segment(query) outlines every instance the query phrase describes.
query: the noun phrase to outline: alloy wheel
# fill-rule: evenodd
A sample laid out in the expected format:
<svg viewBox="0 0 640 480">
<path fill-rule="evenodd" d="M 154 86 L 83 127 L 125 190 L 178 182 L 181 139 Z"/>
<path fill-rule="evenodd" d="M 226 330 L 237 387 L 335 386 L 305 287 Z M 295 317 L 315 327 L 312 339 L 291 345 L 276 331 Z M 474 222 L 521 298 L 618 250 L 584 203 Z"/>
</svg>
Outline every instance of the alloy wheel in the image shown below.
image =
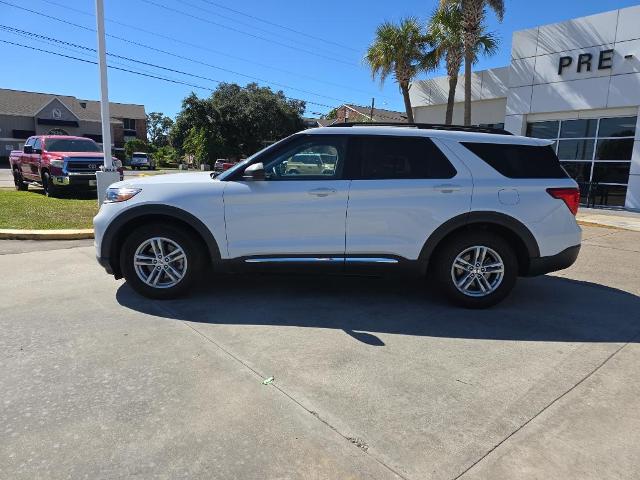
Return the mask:
<svg viewBox="0 0 640 480">
<path fill-rule="evenodd" d="M 179 244 L 172 240 L 164 237 L 154 237 L 146 240 L 138 246 L 135 252 L 133 260 L 136 273 L 139 279 L 147 285 L 156 288 L 164 289 L 173 287 L 179 283 L 184 277 L 187 271 L 188 266 L 187 257 L 184 250 Z"/>
<path fill-rule="evenodd" d="M 504 275 L 505 268 L 503 260 L 496 251 L 486 246 L 476 245 L 466 249 L 456 256 L 451 268 L 451 277 L 457 289 L 465 295 L 472 297 L 484 297 L 496 291 L 502 282 Z"/>
</svg>

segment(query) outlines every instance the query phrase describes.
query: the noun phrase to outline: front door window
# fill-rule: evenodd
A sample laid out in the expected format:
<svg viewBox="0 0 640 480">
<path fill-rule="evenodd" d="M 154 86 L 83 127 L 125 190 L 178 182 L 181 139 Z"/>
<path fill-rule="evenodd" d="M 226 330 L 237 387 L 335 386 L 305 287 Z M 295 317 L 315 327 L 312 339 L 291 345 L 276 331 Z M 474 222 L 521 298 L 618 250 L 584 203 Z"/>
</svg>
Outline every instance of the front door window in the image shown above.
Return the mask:
<svg viewBox="0 0 640 480">
<path fill-rule="evenodd" d="M 270 159 L 264 165 L 266 177 L 269 180 L 327 180 L 340 178 L 345 158 L 345 138 L 325 137 L 317 135 L 319 137 L 303 141 Z"/>
</svg>

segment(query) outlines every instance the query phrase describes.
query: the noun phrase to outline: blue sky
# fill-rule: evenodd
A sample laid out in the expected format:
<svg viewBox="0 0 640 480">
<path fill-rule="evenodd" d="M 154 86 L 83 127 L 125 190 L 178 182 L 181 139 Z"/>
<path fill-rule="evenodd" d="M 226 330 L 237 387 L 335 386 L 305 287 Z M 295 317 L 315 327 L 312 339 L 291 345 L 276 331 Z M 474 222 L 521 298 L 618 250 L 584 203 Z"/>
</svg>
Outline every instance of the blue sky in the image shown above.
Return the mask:
<svg viewBox="0 0 640 480">
<path fill-rule="evenodd" d="M 195 78 L 122 59 L 110 58 L 109 64 L 214 89 L 216 80 L 245 84 L 255 78 L 261 84 L 284 90 L 287 96 L 308 100 L 307 114 L 324 113 L 331 107 L 344 102 L 367 104 L 375 97 L 377 107 L 402 110 L 402 98 L 391 78 L 383 87 L 372 79 L 361 59 L 379 23 L 412 15 L 426 21 L 438 0 L 402 0 L 393 2 L 380 0 L 326 0 L 318 2 L 246 0 L 242 2 L 226 0 L 105 0 L 106 32 L 119 38 L 107 37 L 107 50 L 111 53 L 203 77 Z M 72 95 L 87 99 L 99 99 L 98 67 L 0 42 L 3 74 L 0 78 L 0 87 Z M 94 0 L 0 0 L 0 24 L 95 49 Z M 502 39 L 498 55 L 480 60 L 476 70 L 509 64 L 512 31 L 637 4 L 639 0 L 601 0 L 539 1 L 506 0 L 506 17 L 501 25 L 491 14 L 488 27 Z M 117 102 L 145 104 L 147 112 L 160 111 L 172 116 L 179 112 L 181 100 L 192 91 L 206 97 L 209 91 L 111 70 L 109 74 L 110 99 Z M 0 29 L 0 39 L 95 61 L 95 53 L 74 47 L 21 36 Z M 53 20 L 7 5 L 4 1 L 64 20 Z M 444 74 L 443 69 L 427 74 L 433 76 Z"/>
</svg>

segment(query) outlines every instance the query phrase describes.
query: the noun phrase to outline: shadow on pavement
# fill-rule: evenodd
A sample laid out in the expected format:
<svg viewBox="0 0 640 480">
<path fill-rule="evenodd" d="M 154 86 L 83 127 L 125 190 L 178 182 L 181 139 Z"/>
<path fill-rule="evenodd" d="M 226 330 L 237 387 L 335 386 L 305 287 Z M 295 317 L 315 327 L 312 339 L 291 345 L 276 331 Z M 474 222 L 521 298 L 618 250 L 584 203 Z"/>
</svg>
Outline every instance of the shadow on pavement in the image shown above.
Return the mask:
<svg viewBox="0 0 640 480">
<path fill-rule="evenodd" d="M 358 341 L 374 346 L 385 346 L 376 333 L 472 339 L 577 342 L 626 342 L 634 340 L 640 329 L 640 297 L 624 291 L 592 283 L 550 276 L 519 280 L 511 296 L 498 306 L 485 310 L 465 310 L 450 305 L 440 298 L 436 289 L 426 285 L 424 281 L 376 278 L 261 275 L 256 276 L 230 275 L 216 278 L 205 287 L 198 287 L 188 298 L 166 301 L 153 301 L 139 296 L 124 283 L 117 292 L 117 301 L 126 308 L 164 318 L 212 324 L 293 326 L 340 329 Z"/>
</svg>

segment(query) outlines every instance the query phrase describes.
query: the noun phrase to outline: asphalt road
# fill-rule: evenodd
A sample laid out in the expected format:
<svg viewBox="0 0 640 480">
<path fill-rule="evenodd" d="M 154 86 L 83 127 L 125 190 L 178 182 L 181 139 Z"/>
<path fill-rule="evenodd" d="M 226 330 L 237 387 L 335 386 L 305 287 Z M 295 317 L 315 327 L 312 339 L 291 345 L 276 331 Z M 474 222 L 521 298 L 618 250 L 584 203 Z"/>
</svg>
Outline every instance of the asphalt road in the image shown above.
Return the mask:
<svg viewBox="0 0 640 480">
<path fill-rule="evenodd" d="M 246 276 L 213 278 L 188 299 L 157 303 L 136 296 L 123 281 L 115 281 L 99 269 L 89 242 L 41 243 L 0 242 L 0 270 L 3 282 L 0 305 L 0 478 L 138 478 L 445 479 L 633 479 L 640 470 L 640 233 L 586 227 L 584 246 L 576 265 L 556 275 L 520 280 L 510 299 L 485 312 L 451 308 L 421 282 L 362 278 Z"/>
</svg>

